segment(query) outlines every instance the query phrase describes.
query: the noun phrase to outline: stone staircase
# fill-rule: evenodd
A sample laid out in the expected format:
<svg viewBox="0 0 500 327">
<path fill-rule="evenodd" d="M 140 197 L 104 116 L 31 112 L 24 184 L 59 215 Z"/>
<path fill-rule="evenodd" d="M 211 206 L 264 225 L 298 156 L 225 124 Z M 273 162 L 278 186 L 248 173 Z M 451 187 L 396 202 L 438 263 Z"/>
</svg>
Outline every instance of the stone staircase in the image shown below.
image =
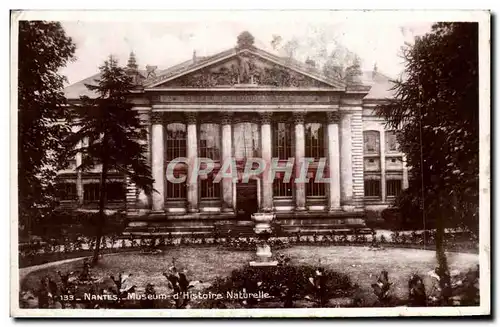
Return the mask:
<svg viewBox="0 0 500 327">
<path fill-rule="evenodd" d="M 248 220 L 240 220 L 234 215 L 209 215 L 196 213 L 198 214 L 162 216 L 150 215 L 146 217 L 138 217 L 130 219 L 128 226 L 124 232 L 124 236 L 138 236 L 193 237 L 210 237 L 216 235 L 220 237 L 251 237 L 255 236 L 253 222 Z M 274 235 L 279 237 L 293 235 L 299 232 L 303 235 L 318 235 L 334 233 L 353 233 L 355 229 L 360 233 L 369 233 L 370 229 L 365 226 L 363 213 L 350 213 L 340 212 L 334 215 L 327 216 L 323 213 L 290 213 L 284 214 L 276 213 L 276 219 L 272 223 Z"/>
</svg>

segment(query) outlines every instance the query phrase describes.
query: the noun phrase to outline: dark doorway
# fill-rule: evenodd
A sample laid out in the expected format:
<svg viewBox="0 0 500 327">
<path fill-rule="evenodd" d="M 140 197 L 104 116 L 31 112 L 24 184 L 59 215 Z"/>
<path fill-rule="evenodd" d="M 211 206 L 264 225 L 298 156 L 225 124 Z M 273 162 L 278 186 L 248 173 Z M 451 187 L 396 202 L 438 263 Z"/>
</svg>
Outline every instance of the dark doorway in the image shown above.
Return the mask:
<svg viewBox="0 0 500 327">
<path fill-rule="evenodd" d="M 253 179 L 249 179 L 248 183 L 241 183 L 236 184 L 236 197 L 237 213 L 238 219 L 243 220 L 251 220 L 251 215 L 258 211 L 258 207 L 257 180 Z"/>
</svg>

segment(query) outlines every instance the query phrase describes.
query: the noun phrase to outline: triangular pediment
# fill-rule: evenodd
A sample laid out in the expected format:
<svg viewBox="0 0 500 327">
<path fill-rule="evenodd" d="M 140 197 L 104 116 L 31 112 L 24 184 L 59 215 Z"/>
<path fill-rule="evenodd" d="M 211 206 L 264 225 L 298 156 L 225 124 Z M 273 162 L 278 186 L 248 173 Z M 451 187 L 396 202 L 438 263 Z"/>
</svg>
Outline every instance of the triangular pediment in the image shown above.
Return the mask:
<svg viewBox="0 0 500 327">
<path fill-rule="evenodd" d="M 209 88 L 245 86 L 252 87 L 307 88 L 318 88 L 336 90 L 345 90 L 345 84 L 341 81 L 326 78 L 313 67 L 298 62 L 292 59 L 281 58 L 259 49 L 253 47 L 249 49 L 238 50 L 234 49 L 226 51 L 202 61 L 159 76 L 153 81 L 146 82 L 145 87 L 151 89 L 174 88 Z"/>
</svg>

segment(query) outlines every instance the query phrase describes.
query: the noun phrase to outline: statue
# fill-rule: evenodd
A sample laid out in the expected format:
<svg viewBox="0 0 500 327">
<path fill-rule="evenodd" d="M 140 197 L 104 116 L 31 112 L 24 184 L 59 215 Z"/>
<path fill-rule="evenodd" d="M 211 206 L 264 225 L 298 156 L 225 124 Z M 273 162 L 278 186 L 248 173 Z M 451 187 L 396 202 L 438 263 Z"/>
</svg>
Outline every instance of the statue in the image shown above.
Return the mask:
<svg viewBox="0 0 500 327">
<path fill-rule="evenodd" d="M 157 77 L 156 76 L 156 70 L 158 66 L 153 66 L 147 65 L 146 68 L 147 73 L 146 75 L 146 79 L 153 78 Z"/>
<path fill-rule="evenodd" d="M 251 59 L 247 54 L 243 53 L 239 55 L 239 83 L 244 84 L 249 84 L 253 82 L 252 76 L 253 70 Z"/>
</svg>

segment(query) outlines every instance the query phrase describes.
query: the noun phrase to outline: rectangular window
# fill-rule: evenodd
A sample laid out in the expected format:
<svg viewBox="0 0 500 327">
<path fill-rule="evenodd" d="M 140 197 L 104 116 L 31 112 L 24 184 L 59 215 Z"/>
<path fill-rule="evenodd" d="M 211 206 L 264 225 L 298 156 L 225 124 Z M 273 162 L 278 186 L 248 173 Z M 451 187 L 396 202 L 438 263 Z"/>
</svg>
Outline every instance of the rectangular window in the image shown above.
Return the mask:
<svg viewBox="0 0 500 327">
<path fill-rule="evenodd" d="M 364 142 L 364 154 L 379 154 L 380 152 L 380 133 L 377 131 L 365 131 L 363 132 Z"/>
<path fill-rule="evenodd" d="M 88 184 L 84 184 L 84 202 L 88 203 L 91 202 L 95 202 L 99 201 L 100 193 L 100 184 L 98 183 L 92 183 Z"/>
<path fill-rule="evenodd" d="M 187 143 L 186 125 L 181 123 L 169 123 L 166 127 L 166 161 L 170 161 L 176 158 L 182 157 L 186 157 L 186 141 Z"/>
<path fill-rule="evenodd" d="M 186 184 L 184 183 L 172 183 L 168 181 L 166 181 L 166 197 L 169 199 L 185 199 L 186 197 Z"/>
<path fill-rule="evenodd" d="M 294 157 L 293 148 L 293 129 L 294 125 L 290 123 L 283 122 L 279 122 L 274 124 L 272 129 L 274 142 L 273 147 L 273 157 L 285 160 Z"/>
<path fill-rule="evenodd" d="M 199 156 L 205 158 L 209 158 L 213 160 L 220 160 L 221 139 L 220 138 L 220 125 L 216 124 L 208 123 L 204 123 L 199 125 Z"/>
<path fill-rule="evenodd" d="M 57 190 L 59 199 L 65 201 L 69 201 L 76 200 L 77 196 L 76 184 L 74 183 L 61 183 L 57 185 Z"/>
<path fill-rule="evenodd" d="M 365 196 L 368 197 L 380 197 L 381 193 L 380 180 L 365 180 L 364 183 L 364 188 Z"/>
<path fill-rule="evenodd" d="M 386 131 L 385 134 L 385 151 L 388 152 L 399 152 L 399 145 L 397 139 L 397 133 L 396 135 L 395 131 Z"/>
<path fill-rule="evenodd" d="M 309 181 L 306 185 L 306 196 L 311 197 L 322 197 L 326 196 L 326 183 L 316 183 L 314 177 L 309 177 Z"/>
<path fill-rule="evenodd" d="M 214 176 L 209 176 L 205 179 L 200 179 L 201 197 L 203 199 L 220 199 L 221 194 L 220 193 L 221 184 L 219 183 L 215 183 L 213 182 Z"/>
<path fill-rule="evenodd" d="M 309 157 L 317 159 L 325 157 L 324 131 L 323 124 L 319 123 L 306 123 L 305 126 L 305 147 L 306 157 Z"/>
<path fill-rule="evenodd" d="M 399 196 L 400 192 L 401 194 L 402 185 L 402 181 L 400 180 L 387 180 L 386 183 L 386 190 L 387 196 L 395 196 L 393 197 Z"/>
<path fill-rule="evenodd" d="M 293 179 L 290 179 L 288 183 L 284 183 L 284 174 L 278 173 L 277 173 L 274 180 L 273 181 L 273 193 L 274 197 L 292 197 L 293 195 Z"/>
</svg>

